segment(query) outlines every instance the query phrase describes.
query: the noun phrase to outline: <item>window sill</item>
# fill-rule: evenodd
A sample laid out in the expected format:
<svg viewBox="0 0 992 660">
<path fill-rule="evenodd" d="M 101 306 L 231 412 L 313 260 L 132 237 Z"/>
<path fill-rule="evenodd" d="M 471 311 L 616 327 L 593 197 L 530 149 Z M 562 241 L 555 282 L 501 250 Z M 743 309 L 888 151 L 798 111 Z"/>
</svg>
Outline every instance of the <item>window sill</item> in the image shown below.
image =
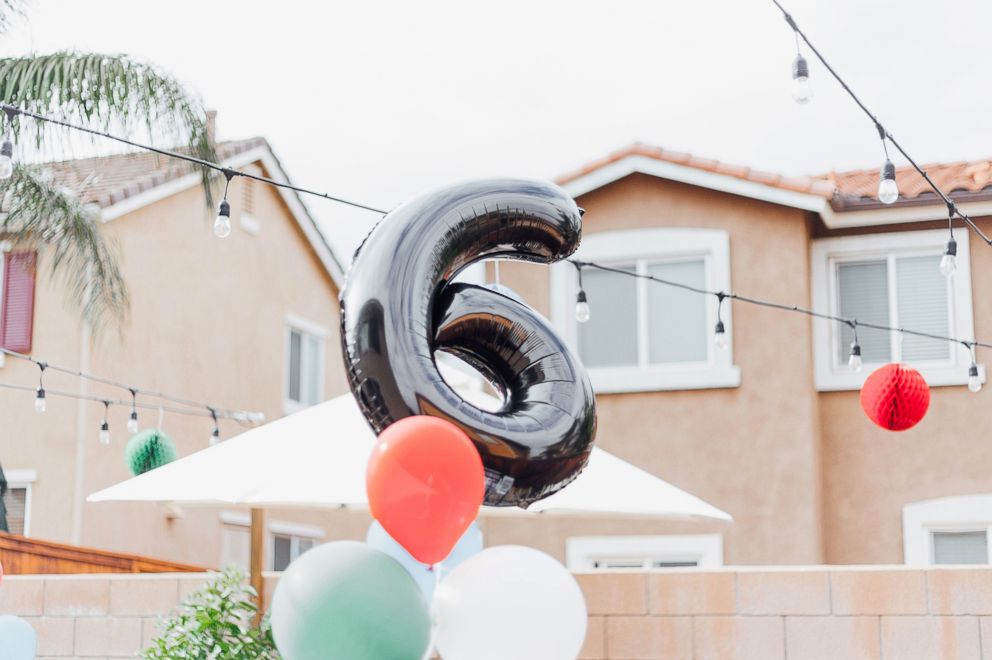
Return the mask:
<svg viewBox="0 0 992 660">
<path fill-rule="evenodd" d="M 865 381 L 876 369 L 880 368 L 884 364 L 865 364 L 861 372 L 843 371 L 839 370 L 829 374 L 817 373 L 815 385 L 817 391 L 821 392 L 838 391 L 855 391 L 861 389 Z M 968 386 L 967 365 L 961 366 L 920 366 L 909 364 L 919 371 L 930 387 L 961 386 Z M 987 379 L 986 369 L 983 365 L 979 365 L 979 374 L 983 385 Z"/>
<path fill-rule="evenodd" d="M 721 365 L 716 367 L 678 369 L 606 368 L 589 368 L 588 372 L 595 392 L 604 394 L 613 393 L 620 393 L 728 388 L 740 387 L 741 375 L 739 367 L 732 365 Z"/>
<path fill-rule="evenodd" d="M 285 399 L 282 408 L 284 415 L 289 415 L 306 409 L 315 404 L 307 404 L 293 400 Z"/>
</svg>

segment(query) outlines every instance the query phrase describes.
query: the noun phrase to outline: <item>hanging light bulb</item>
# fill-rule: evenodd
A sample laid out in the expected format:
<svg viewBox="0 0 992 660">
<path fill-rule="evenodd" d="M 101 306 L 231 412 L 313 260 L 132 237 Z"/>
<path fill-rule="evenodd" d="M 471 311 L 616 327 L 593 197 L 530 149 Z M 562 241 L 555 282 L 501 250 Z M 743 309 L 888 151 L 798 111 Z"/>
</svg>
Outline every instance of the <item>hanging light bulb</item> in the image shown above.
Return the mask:
<svg viewBox="0 0 992 660">
<path fill-rule="evenodd" d="M 36 393 L 36 397 L 34 403 L 34 407 L 35 411 L 42 413 L 47 410 L 46 393 L 43 387 L 38 387 Z"/>
<path fill-rule="evenodd" d="M 977 364 L 973 363 L 969 368 L 968 390 L 974 393 L 980 392 L 983 386 L 979 373 L 979 369 Z"/>
<path fill-rule="evenodd" d="M 880 180 L 878 188 L 878 197 L 879 201 L 885 204 L 892 204 L 898 199 L 899 193 L 896 181 L 894 164 L 887 158 L 880 172 Z"/>
<path fill-rule="evenodd" d="M 724 324 L 722 320 L 718 320 L 715 326 L 714 333 L 714 342 L 716 347 L 721 350 L 726 349 L 728 345 L 728 339 L 725 330 Z"/>
<path fill-rule="evenodd" d="M 127 423 L 127 429 L 129 433 L 135 433 L 139 431 L 139 426 L 137 412 L 135 409 L 132 409 L 129 419 Z"/>
<path fill-rule="evenodd" d="M 215 427 L 211 434 L 208 442 L 209 446 L 214 446 L 220 442 L 220 435 L 219 428 Z"/>
<path fill-rule="evenodd" d="M 944 276 L 949 278 L 953 276 L 956 270 L 956 259 L 957 243 L 953 238 L 948 241 L 946 251 L 940 262 L 939 269 Z"/>
<path fill-rule="evenodd" d="M 225 198 L 220 204 L 219 211 L 214 223 L 213 228 L 214 234 L 219 238 L 225 238 L 230 235 L 232 228 L 230 216 L 230 204 Z"/>
<path fill-rule="evenodd" d="M 101 445 L 110 445 L 111 439 L 108 422 L 104 421 L 101 425 L 99 436 L 99 441 Z"/>
<path fill-rule="evenodd" d="M 861 353 L 861 348 L 856 339 L 854 342 L 852 342 L 848 364 L 849 368 L 856 372 L 860 372 L 863 365 Z"/>
<path fill-rule="evenodd" d="M 13 144 L 9 137 L 6 137 L 0 147 L 0 180 L 6 180 L 12 177 L 13 171 L 13 162 L 12 158 L 13 150 Z"/>
<path fill-rule="evenodd" d="M 809 80 L 809 72 L 807 60 L 800 54 L 798 54 L 793 62 L 792 73 L 793 80 L 792 87 L 792 97 L 797 104 L 804 105 L 809 103 L 813 96 L 813 90 Z"/>
<path fill-rule="evenodd" d="M 586 293 L 580 289 L 577 295 L 575 311 L 576 320 L 581 323 L 585 323 L 589 321 L 591 317 L 591 310 L 587 300 Z"/>
</svg>

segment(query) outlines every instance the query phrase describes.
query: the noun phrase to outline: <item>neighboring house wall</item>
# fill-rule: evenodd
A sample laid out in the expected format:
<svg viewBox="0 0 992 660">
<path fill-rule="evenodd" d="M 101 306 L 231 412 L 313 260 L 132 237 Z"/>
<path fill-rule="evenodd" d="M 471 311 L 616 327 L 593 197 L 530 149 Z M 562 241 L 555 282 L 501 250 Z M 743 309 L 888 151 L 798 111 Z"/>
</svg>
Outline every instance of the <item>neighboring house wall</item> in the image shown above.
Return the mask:
<svg viewBox="0 0 992 660">
<path fill-rule="evenodd" d="M 548 520 L 538 524 L 517 523 L 521 533 L 498 532 L 561 553 L 566 537 L 605 534 L 724 533 L 724 562 L 732 564 L 817 563 L 823 560 L 819 510 L 818 399 L 812 387 L 811 326 L 805 317 L 737 304 L 732 307 L 733 362 L 740 370 L 740 387 L 598 395 L 598 445 L 733 514 L 733 525 L 706 523 L 666 523 L 616 520 L 611 522 Z M 801 305 L 809 305 L 809 227 L 802 211 L 637 174 L 578 198 L 584 210 L 584 235 L 587 240 L 602 232 L 651 228 L 721 229 L 729 234 L 732 290 Z M 506 263 L 501 269 L 502 281 L 547 315 L 553 311 L 547 267 Z M 564 301 L 568 310 L 564 322 L 571 322 L 574 298 Z M 489 529 L 509 527 L 509 523 L 493 520 Z M 597 313 L 597 300 L 589 298 L 593 314 Z M 712 325 L 706 325 L 707 342 L 711 342 Z"/>
<path fill-rule="evenodd" d="M 992 436 L 992 421 L 989 386 L 974 395 L 962 386 L 932 387 L 929 412 L 916 428 L 900 433 L 885 432 L 868 423 L 861 411 L 857 391 L 824 392 L 819 395 L 823 423 L 824 519 L 825 560 L 831 563 L 894 563 L 903 561 L 903 507 L 919 501 L 951 496 L 992 493 L 992 453 L 988 439 Z M 972 236 L 970 251 L 974 336 L 986 340 L 992 333 L 992 249 Z M 876 227 L 873 232 L 927 228 L 927 224 L 912 226 Z M 980 218 L 977 225 L 986 233 L 992 231 L 992 219 Z M 979 350 L 978 359 L 989 367 L 989 352 Z M 941 519 L 945 528 L 953 528 L 953 519 Z M 960 521 L 968 530 L 973 521 L 964 518 Z"/>
<path fill-rule="evenodd" d="M 255 236 L 239 228 L 248 197 L 245 178 L 231 183 L 234 232 L 222 241 L 211 234 L 212 211 L 204 205 L 202 191 L 197 185 L 103 224 L 108 239 L 119 244 L 124 277 L 130 290 L 131 313 L 120 330 L 110 325 L 91 343 L 79 324 L 77 308 L 66 304 L 63 284 L 49 281 L 47 257 L 43 253 L 36 298 L 33 353 L 40 358 L 119 381 L 223 407 L 263 412 L 270 421 L 284 415 L 289 324 L 305 321 L 308 330 L 322 329 L 324 349 L 318 367 L 323 383 L 320 393 L 326 399 L 347 391 L 339 351 L 337 289 L 275 189 L 255 183 L 250 204 L 261 231 Z M 31 489 L 31 536 L 171 559 L 199 565 L 220 566 L 222 555 L 222 524 L 218 508 L 183 507 L 180 511 L 156 504 L 87 504 L 82 508 L 81 529 L 74 530 L 74 504 L 77 493 L 87 494 L 130 477 L 125 461 L 127 407 L 110 408 L 111 446 L 101 446 L 96 438 L 104 406 L 49 395 L 47 412 L 39 415 L 32 408 L 33 392 L 5 391 L 0 400 L 0 414 L 6 422 L 2 458 L 6 471 L 33 470 L 36 477 Z M 163 429 L 175 440 L 180 457 L 206 447 L 213 426 L 211 420 L 164 413 Z M 45 373 L 45 389 L 77 391 L 114 399 L 128 399 L 128 393 L 50 371 Z M 0 372 L 3 382 L 36 386 L 39 374 L 36 366 L 9 358 Z M 313 525 L 321 522 L 319 513 L 274 511 L 269 519 Z M 142 428 L 158 425 L 158 411 L 138 410 Z M 228 438 L 245 429 L 232 421 L 221 421 L 221 438 Z M 76 488 L 77 459 L 82 456 L 82 488 Z M 159 400 L 139 396 L 139 402 L 157 404 Z"/>
</svg>

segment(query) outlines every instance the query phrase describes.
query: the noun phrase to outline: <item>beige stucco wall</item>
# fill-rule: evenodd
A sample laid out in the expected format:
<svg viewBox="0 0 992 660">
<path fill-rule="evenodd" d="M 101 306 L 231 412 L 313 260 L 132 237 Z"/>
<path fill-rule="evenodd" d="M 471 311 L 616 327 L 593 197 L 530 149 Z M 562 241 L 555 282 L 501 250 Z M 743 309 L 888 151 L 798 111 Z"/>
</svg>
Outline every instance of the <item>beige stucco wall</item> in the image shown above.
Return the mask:
<svg viewBox="0 0 992 660">
<path fill-rule="evenodd" d="M 131 294 L 130 316 L 119 332 L 111 327 L 91 341 L 84 339 L 75 309 L 66 305 L 60 283 L 51 283 L 44 269 L 36 293 L 33 353 L 38 357 L 105 377 L 215 405 L 264 412 L 268 420 L 282 416 L 287 315 L 300 316 L 326 328 L 324 395 L 328 398 L 346 391 L 339 349 L 337 291 L 276 191 L 266 186 L 256 186 L 253 215 L 262 222 L 260 235 L 252 236 L 238 228 L 243 179 L 231 184 L 234 231 L 225 241 L 212 236 L 212 213 L 205 207 L 199 187 L 174 195 L 103 225 L 109 239 L 119 242 L 122 268 Z M 31 536 L 73 542 L 73 503 L 76 490 L 77 429 L 82 429 L 84 495 L 129 477 L 124 460 L 128 408 L 111 408 L 112 445 L 105 447 L 96 441 L 104 406 L 50 396 L 48 413 L 38 414 L 32 410 L 33 393 L 4 391 L 0 404 L 7 435 L 0 458 L 6 470 L 36 469 L 39 477 L 32 489 Z M 168 521 L 164 505 L 87 504 L 82 513 L 80 543 L 216 567 L 220 560 L 220 525 L 217 511 L 186 506 L 183 519 Z M 163 427 L 176 443 L 180 456 L 206 447 L 213 423 L 207 418 L 193 418 L 165 413 Z M 9 358 L 0 374 L 4 381 L 36 385 L 38 368 Z M 79 390 L 80 380 L 48 371 L 45 380 L 47 390 Z M 273 512 L 281 520 L 321 523 L 320 515 L 304 512 Z M 127 400 L 128 392 L 89 383 L 89 394 Z M 141 427 L 157 425 L 158 412 L 140 410 Z M 221 422 L 222 438 L 243 430 L 237 423 Z"/>
<path fill-rule="evenodd" d="M 743 376 L 738 388 L 598 395 L 598 445 L 733 514 L 734 525 L 695 523 L 670 524 L 642 521 L 547 521 L 531 526 L 528 542 L 550 549 L 562 547 L 566 536 L 605 533 L 619 534 L 724 532 L 726 562 L 740 564 L 787 563 L 816 563 L 822 561 L 819 515 L 818 405 L 812 386 L 810 343 L 811 326 L 804 317 L 742 305 L 733 305 L 734 358 Z M 731 285 L 737 291 L 800 304 L 809 304 L 808 225 L 800 211 L 636 174 L 578 199 L 585 210 L 583 234 L 649 227 L 716 228 L 730 232 Z M 548 314 L 548 270 L 542 266 L 510 264 L 501 267 L 502 280 Z M 506 530 L 507 536 L 519 539 L 523 535 Z"/>
<path fill-rule="evenodd" d="M 861 411 L 858 392 L 821 393 L 820 398 L 823 420 L 824 518 L 825 560 L 831 563 L 895 563 L 903 561 L 902 510 L 905 505 L 932 498 L 992 492 L 992 406 L 989 402 L 989 387 L 974 395 L 963 386 L 931 388 L 931 403 L 927 415 L 915 428 L 898 434 L 882 431 L 867 421 Z M 984 340 L 992 334 L 992 249 L 973 236 L 970 242 L 971 273 L 975 336 Z M 987 233 L 992 231 L 992 220 L 980 219 L 979 226 Z M 989 366 L 988 352 L 979 351 L 978 360 Z"/>
</svg>

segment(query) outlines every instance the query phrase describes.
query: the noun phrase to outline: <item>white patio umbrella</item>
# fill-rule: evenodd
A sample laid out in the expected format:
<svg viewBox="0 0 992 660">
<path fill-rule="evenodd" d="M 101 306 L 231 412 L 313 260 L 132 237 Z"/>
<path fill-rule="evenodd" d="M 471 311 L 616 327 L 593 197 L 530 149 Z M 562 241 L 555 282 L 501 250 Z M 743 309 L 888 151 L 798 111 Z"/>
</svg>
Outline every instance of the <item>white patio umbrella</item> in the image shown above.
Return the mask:
<svg viewBox="0 0 992 660">
<path fill-rule="evenodd" d="M 226 441 L 90 495 L 88 502 L 139 501 L 256 507 L 366 507 L 365 468 L 376 438 L 349 393 L 245 432 Z M 590 515 L 643 515 L 666 519 L 699 518 L 730 521 L 729 514 L 597 447 L 584 471 L 565 489 L 531 506 L 527 512 L 514 508 L 483 508 L 483 513 L 528 513 L 563 512 Z M 462 397 L 475 404 L 491 408 L 496 399 L 479 391 L 459 390 Z"/>
<path fill-rule="evenodd" d="M 90 495 L 88 502 L 137 501 L 206 505 L 240 505 L 252 508 L 252 582 L 261 594 L 262 507 L 366 508 L 365 469 L 376 438 L 349 393 L 242 433 L 226 441 Z M 664 519 L 694 518 L 730 521 L 731 515 L 599 448 L 594 448 L 588 466 L 569 486 L 524 511 L 514 507 L 501 508 L 483 507 L 482 515 L 527 515 L 554 513 L 649 516 Z M 498 400 L 478 390 L 459 389 L 459 394 L 473 404 L 492 410 Z"/>
</svg>

